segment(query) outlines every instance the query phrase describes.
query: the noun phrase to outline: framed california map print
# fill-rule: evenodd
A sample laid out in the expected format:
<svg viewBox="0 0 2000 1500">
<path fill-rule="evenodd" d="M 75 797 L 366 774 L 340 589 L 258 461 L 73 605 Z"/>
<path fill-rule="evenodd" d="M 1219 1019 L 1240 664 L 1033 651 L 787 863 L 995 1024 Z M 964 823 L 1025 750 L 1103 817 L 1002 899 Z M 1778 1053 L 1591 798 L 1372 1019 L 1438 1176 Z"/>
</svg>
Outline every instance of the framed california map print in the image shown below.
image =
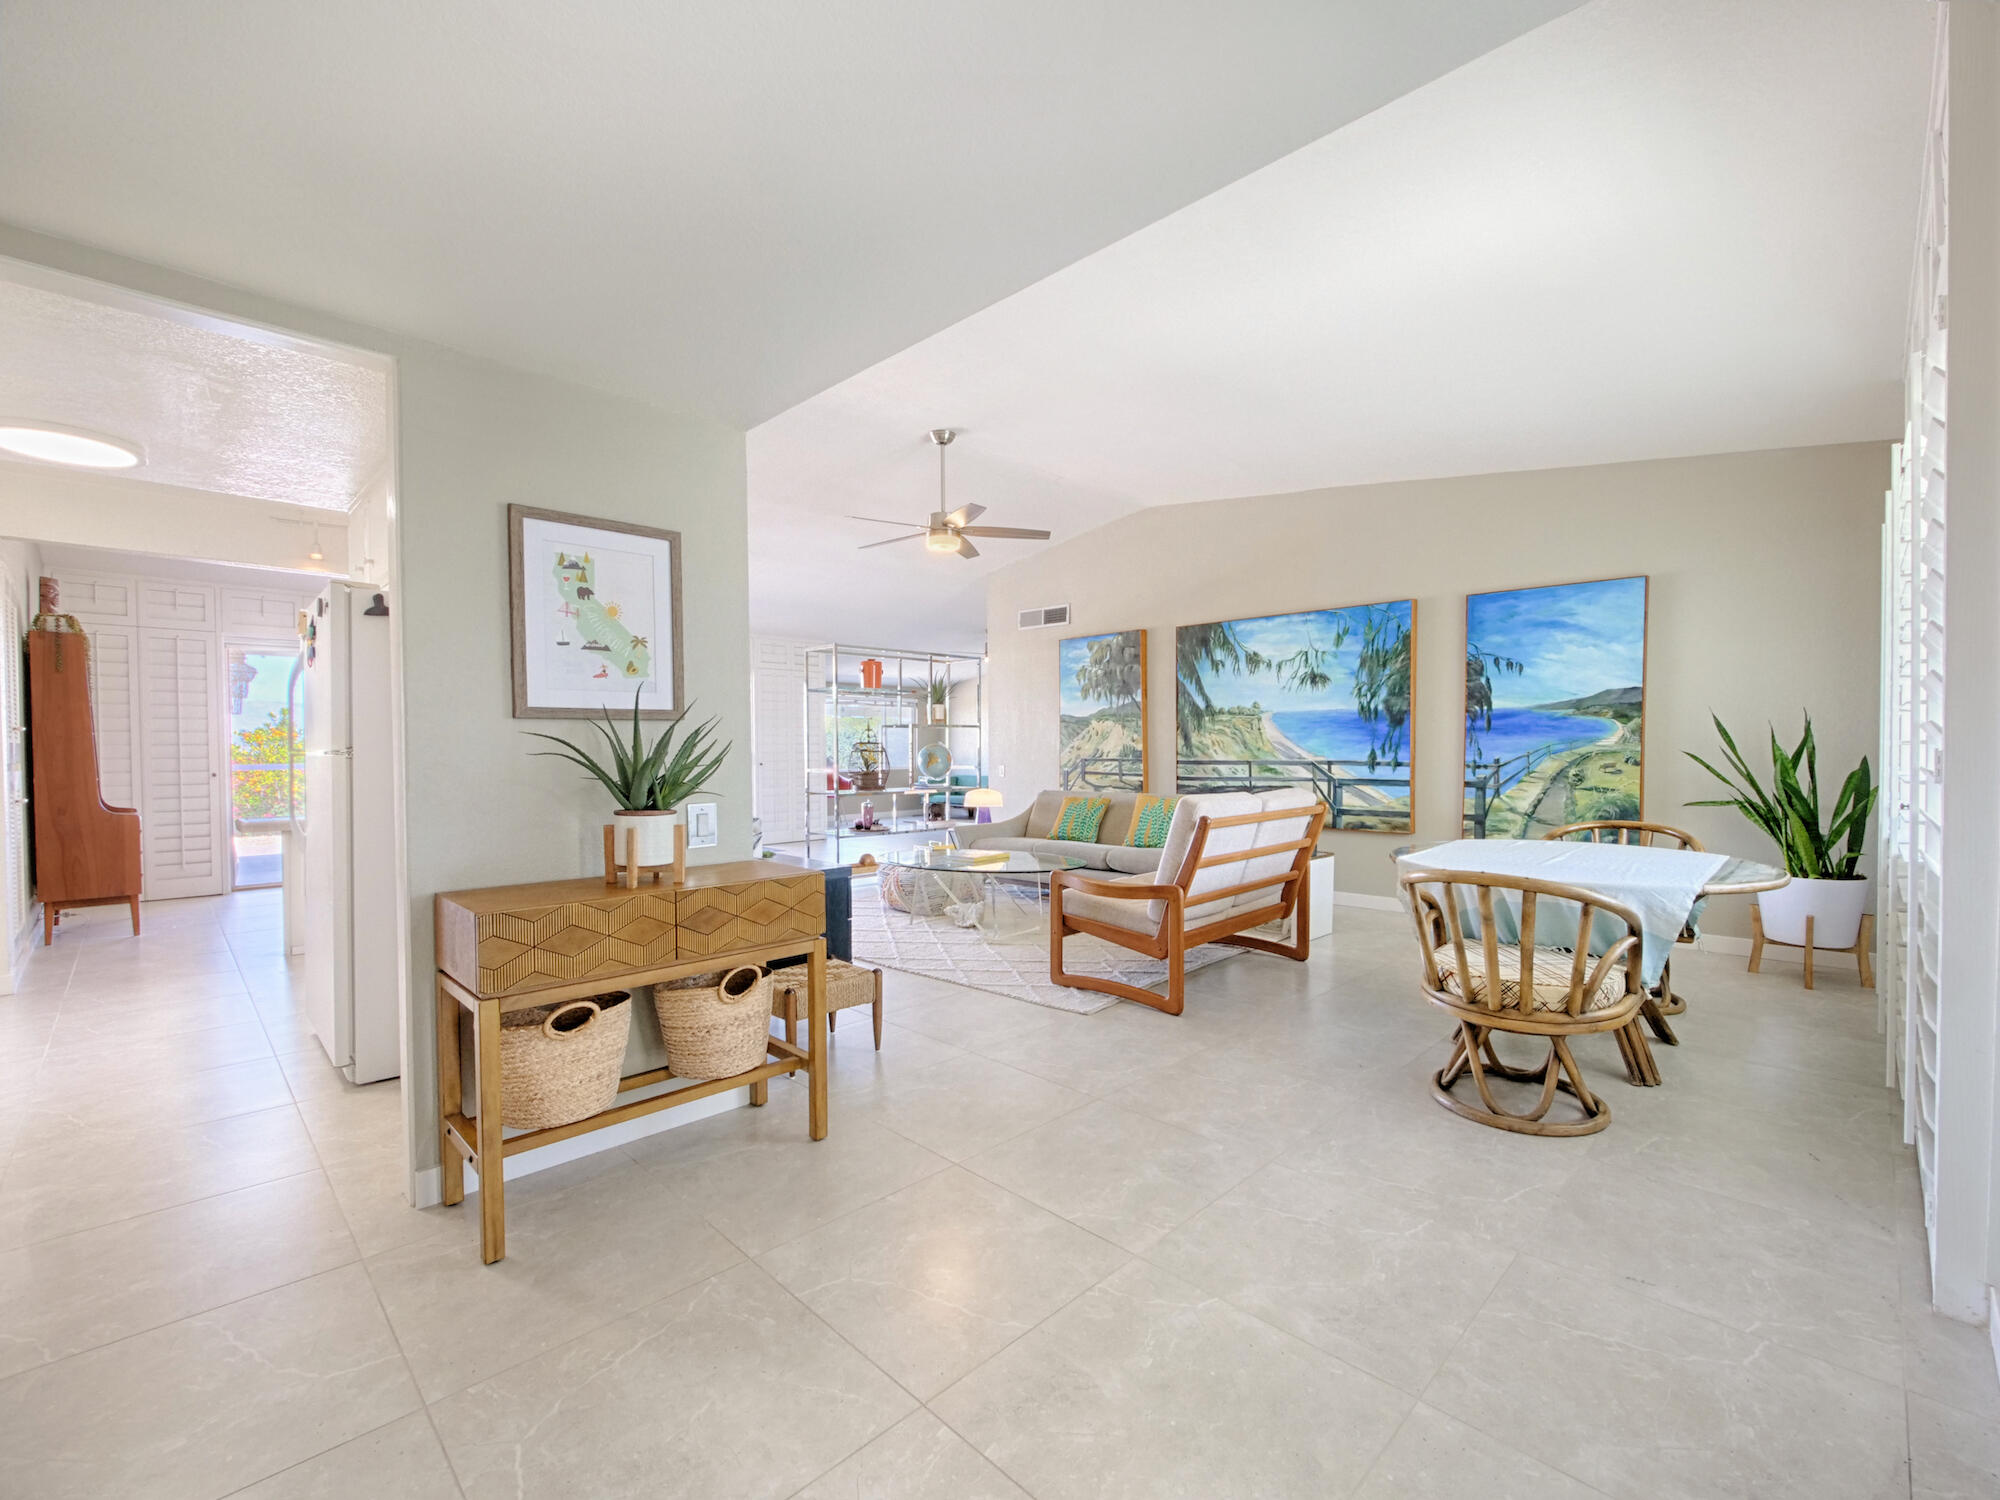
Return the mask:
<svg viewBox="0 0 2000 1500">
<path fill-rule="evenodd" d="M 513 712 L 515 718 L 594 718 L 606 708 L 629 713 L 636 692 L 642 717 L 674 720 L 684 712 L 680 592 L 680 538 L 677 532 L 510 504 L 508 508 L 511 585 Z"/>
</svg>

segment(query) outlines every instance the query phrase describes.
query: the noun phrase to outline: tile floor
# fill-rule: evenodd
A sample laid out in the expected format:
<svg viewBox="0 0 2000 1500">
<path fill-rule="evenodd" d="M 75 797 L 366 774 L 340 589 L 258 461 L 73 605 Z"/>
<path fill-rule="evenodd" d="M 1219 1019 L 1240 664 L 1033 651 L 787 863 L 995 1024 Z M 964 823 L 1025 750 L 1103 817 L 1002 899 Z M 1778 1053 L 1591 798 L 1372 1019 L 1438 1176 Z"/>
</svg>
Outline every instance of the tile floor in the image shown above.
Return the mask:
<svg viewBox="0 0 2000 1500">
<path fill-rule="evenodd" d="M 108 912 L 73 919 L 0 1010 L 0 1483 L 7 1497 L 448 1496 L 1155 1497 L 1985 1497 L 2000 1495 L 2000 1393 L 1983 1333 L 1930 1314 L 1915 1179 L 1881 1070 L 1872 999 L 1838 973 L 1808 996 L 1791 967 L 1748 977 L 1737 959 L 1683 953 L 1676 976 L 1692 1001 L 1657 1091 L 1625 1087 L 1610 1042 L 1578 1048 L 1615 1110 L 1609 1131 L 1577 1142 L 1508 1136 L 1451 1117 L 1427 1098 L 1441 1027 L 1415 995 L 1408 931 L 1394 915 L 1341 908 L 1337 938 L 1306 965 L 1246 955 L 1195 976 L 1181 1019 L 1125 1005 L 1085 1018 L 892 974 L 883 1053 L 852 1020 L 836 1034 L 832 1137 L 806 1141 L 801 1091 L 522 1179 L 510 1189 L 510 1259 L 479 1264 L 474 1205 L 417 1212 L 403 1203 L 397 1086 L 346 1087 L 298 1020 L 272 893 L 150 906 L 136 942 Z"/>
</svg>

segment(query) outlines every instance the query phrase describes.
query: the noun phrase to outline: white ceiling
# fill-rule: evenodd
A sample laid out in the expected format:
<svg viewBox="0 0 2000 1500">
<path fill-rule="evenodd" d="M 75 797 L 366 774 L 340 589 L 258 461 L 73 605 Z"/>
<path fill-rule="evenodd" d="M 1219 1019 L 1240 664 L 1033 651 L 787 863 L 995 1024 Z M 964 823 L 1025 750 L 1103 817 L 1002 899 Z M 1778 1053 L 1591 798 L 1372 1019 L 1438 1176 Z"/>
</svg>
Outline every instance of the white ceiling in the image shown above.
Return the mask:
<svg viewBox="0 0 2000 1500">
<path fill-rule="evenodd" d="M 1933 6 L 1908 0 L 1597 0 L 830 388 L 751 432 L 752 623 L 761 630 L 963 648 L 983 638 L 983 576 L 1040 544 L 993 542 L 972 564 L 905 546 L 855 553 L 887 530 L 840 519 L 846 513 L 917 517 L 930 508 L 936 479 L 925 428 L 963 427 L 952 452 L 954 500 L 988 504 L 987 521 L 1074 534 L 1139 506 L 1377 481 L 1880 438 L 1898 430 L 1901 335 L 1920 170 Z"/>
<path fill-rule="evenodd" d="M 137 443 L 144 454 L 138 467 L 102 476 L 108 481 L 165 484 L 346 512 L 364 485 L 382 471 L 390 455 L 388 366 L 382 361 L 146 300 L 87 280 L 0 259 L 0 417 L 81 427 Z M 46 467 L 8 460 L 10 467 Z"/>
<path fill-rule="evenodd" d="M 505 360 L 749 426 L 1567 9 L 1577 0 L 1269 0 L 1220 8 L 1204 0 L 1011 0 L 1002 6 L 871 0 L 852 3 L 466 0 L 207 0 L 199 6 L 84 0 L 8 0 L 0 15 L 0 211 L 16 223 Z"/>
</svg>

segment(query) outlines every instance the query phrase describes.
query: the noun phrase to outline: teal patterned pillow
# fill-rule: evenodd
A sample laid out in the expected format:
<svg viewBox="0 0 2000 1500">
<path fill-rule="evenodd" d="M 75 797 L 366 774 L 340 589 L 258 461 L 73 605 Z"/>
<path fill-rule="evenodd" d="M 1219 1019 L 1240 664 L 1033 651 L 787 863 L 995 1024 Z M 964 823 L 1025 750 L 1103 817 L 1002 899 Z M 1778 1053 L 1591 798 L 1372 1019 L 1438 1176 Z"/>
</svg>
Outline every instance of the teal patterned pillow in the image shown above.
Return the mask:
<svg viewBox="0 0 2000 1500">
<path fill-rule="evenodd" d="M 1128 847 L 1157 848 L 1163 847 L 1179 797 L 1171 795 L 1141 796 L 1136 802 L 1132 820 L 1125 842 Z"/>
<path fill-rule="evenodd" d="M 1068 797 L 1063 800 L 1050 837 L 1055 840 L 1095 843 L 1104 817 L 1109 809 L 1109 799 L 1100 797 Z"/>
</svg>

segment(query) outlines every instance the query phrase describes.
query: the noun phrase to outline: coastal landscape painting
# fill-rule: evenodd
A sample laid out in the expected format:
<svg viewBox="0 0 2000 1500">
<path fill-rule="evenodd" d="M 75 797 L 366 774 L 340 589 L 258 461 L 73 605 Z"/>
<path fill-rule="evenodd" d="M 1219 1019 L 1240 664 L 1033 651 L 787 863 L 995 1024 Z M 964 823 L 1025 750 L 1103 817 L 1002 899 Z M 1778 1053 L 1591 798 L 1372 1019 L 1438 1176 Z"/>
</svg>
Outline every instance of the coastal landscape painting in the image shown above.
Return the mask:
<svg viewBox="0 0 2000 1500">
<path fill-rule="evenodd" d="M 1061 640 L 1059 648 L 1059 781 L 1063 789 L 1095 789 L 1144 790 L 1146 769 L 1145 718 L 1146 647 L 1143 629 Z"/>
<path fill-rule="evenodd" d="M 1468 596 L 1465 676 L 1464 834 L 1469 837 L 1538 838 L 1568 822 L 1640 819 L 1643 795 L 1644 677 L 1648 579 L 1640 576 Z"/>
<path fill-rule="evenodd" d="M 1413 831 L 1412 702 L 1416 602 L 1403 600 L 1179 627 L 1176 633 L 1178 791 L 1195 792 L 1307 786 L 1326 804 L 1328 829 L 1406 833 Z"/>
</svg>

